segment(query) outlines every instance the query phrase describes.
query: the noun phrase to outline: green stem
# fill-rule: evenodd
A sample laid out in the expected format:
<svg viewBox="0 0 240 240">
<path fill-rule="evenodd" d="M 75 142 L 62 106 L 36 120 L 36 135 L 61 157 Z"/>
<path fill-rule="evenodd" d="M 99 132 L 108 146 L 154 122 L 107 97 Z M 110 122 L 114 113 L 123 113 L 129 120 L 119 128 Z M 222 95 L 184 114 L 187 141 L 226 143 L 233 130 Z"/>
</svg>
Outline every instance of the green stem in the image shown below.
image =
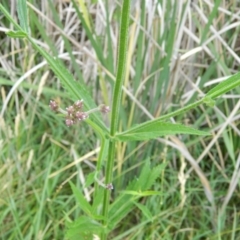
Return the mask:
<svg viewBox="0 0 240 240">
<path fill-rule="evenodd" d="M 92 121 L 88 119 L 87 122 L 95 131 L 99 136 L 101 140 L 101 145 L 100 150 L 97 161 L 96 174 L 97 176 L 99 172 L 100 172 L 104 155 L 105 149 L 107 146 L 107 141 L 104 133 L 100 127 Z M 93 199 L 95 200 L 98 193 L 99 185 L 96 180 L 94 183 L 94 197 Z"/>
<path fill-rule="evenodd" d="M 187 111 L 196 107 L 203 103 L 204 103 L 205 98 L 203 98 L 199 100 L 186 106 L 175 111 L 164 115 L 160 117 L 155 119 L 154 121 L 162 121 L 168 119 L 172 117 L 177 116 L 185 112 L 187 112 Z"/>
<path fill-rule="evenodd" d="M 125 76 L 126 56 L 128 45 L 128 30 L 129 18 L 130 4 L 130 0 L 124 0 L 123 3 L 121 18 L 121 24 L 119 40 L 118 57 L 117 71 L 113 97 L 112 108 L 110 135 L 114 136 L 116 131 L 117 131 L 119 121 L 120 105 L 121 104 L 122 88 L 123 81 Z"/>
<path fill-rule="evenodd" d="M 109 143 L 108 154 L 108 159 L 106 168 L 106 172 L 105 183 L 106 185 L 112 182 L 112 172 L 108 171 L 111 170 L 113 170 L 114 161 L 115 153 L 115 140 L 111 140 Z M 104 193 L 103 211 L 103 214 L 106 219 L 106 221 L 104 222 L 106 225 L 108 212 L 109 202 L 110 192 L 107 188 Z"/>
<path fill-rule="evenodd" d="M 114 138 L 118 128 L 119 124 L 120 108 L 122 92 L 122 85 L 124 80 L 125 74 L 126 60 L 126 56 L 128 45 L 128 32 L 130 12 L 130 0 L 124 0 L 121 13 L 121 21 L 119 41 L 118 54 L 117 70 L 113 96 L 112 107 L 111 121 L 110 132 L 110 138 Z M 111 139 L 109 144 L 108 153 L 108 159 L 106 168 L 105 185 L 112 183 L 113 170 L 115 155 L 115 140 Z M 103 207 L 104 225 L 107 226 L 108 218 L 108 214 L 110 195 L 110 190 L 106 189 L 104 193 Z M 103 234 L 102 239 L 106 239 L 106 234 Z"/>
</svg>

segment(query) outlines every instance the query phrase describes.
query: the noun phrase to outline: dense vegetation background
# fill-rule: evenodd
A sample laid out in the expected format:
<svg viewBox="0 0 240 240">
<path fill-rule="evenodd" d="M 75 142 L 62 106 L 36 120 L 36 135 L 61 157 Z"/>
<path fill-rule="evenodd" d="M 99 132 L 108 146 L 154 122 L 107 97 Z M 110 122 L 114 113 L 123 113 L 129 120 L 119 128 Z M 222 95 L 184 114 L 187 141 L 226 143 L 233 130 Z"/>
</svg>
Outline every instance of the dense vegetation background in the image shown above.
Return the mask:
<svg viewBox="0 0 240 240">
<path fill-rule="evenodd" d="M 87 200 L 91 203 L 93 195 L 93 186 L 84 187 L 88 175 L 94 171 L 100 144 L 99 138 L 85 122 L 68 128 L 60 114 L 53 114 L 48 105 L 51 99 L 57 100 L 63 108 L 73 103 L 62 86 L 40 54 L 25 40 L 9 38 L 5 33 L 13 27 L 0 11 L 0 83 L 1 87 L 0 146 L 0 239 L 64 239 L 66 219 L 76 219 L 83 213 L 77 204 L 68 182 L 72 181 L 81 189 Z M 132 211 L 125 216 L 111 233 L 110 239 L 240 239 L 239 215 L 240 137 L 239 125 L 240 87 L 218 98 L 214 106 L 204 105 L 170 120 L 210 132 L 212 136 L 189 136 L 185 135 L 173 136 L 142 142 L 118 143 L 116 153 L 112 198 L 113 202 L 133 179 L 138 179 L 149 162 L 150 167 L 161 166 L 161 172 L 149 189 L 162 192 L 155 196 L 144 196 L 137 201 L 146 207 L 132 206 Z M 197 100 L 211 88 L 231 75 L 238 72 L 240 44 L 239 32 L 240 18 L 240 4 L 236 1 L 199 1 L 169 1 L 165 0 L 153 1 L 144 1 L 136 0 L 131 3 L 131 14 L 126 73 L 123 91 L 120 130 L 178 109 Z M 84 1 L 76 1 L 77 6 L 81 11 L 81 18 L 70 0 L 33 1 L 27 2 L 31 34 L 36 43 L 52 55 L 61 58 L 76 80 L 81 83 L 85 82 L 96 104 L 111 104 L 113 86 L 115 77 L 121 6 L 121 1 Z M 11 14 L 14 19 L 18 21 L 15 1 L 3 0 L 2 4 Z M 104 116 L 104 122 L 109 125 L 108 116 Z"/>
</svg>

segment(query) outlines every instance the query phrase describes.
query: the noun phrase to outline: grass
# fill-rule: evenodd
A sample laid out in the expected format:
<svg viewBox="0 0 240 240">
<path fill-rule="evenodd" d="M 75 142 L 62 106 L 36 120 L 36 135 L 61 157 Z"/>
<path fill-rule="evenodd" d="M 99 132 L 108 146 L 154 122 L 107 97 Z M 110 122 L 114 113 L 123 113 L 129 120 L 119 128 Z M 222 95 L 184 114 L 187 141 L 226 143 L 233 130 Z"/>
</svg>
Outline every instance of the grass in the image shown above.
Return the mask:
<svg viewBox="0 0 240 240">
<path fill-rule="evenodd" d="M 52 113 L 48 107 L 50 99 L 58 100 L 62 106 L 69 106 L 79 93 L 78 88 L 73 88 L 76 92 L 75 96 L 69 96 L 49 66 L 31 44 L 23 40 L 10 38 L 3 34 L 13 27 L 1 13 L 0 18 L 1 54 L 0 69 L 1 101 L 2 111 L 0 121 L 0 239 L 64 239 L 67 219 L 75 220 L 84 215 L 83 209 L 77 205 L 69 183 L 70 179 L 80 189 L 86 200 L 96 208 L 96 212 L 102 208 L 100 203 L 103 195 L 103 188 L 94 184 L 99 194 L 94 193 L 94 186 L 88 177 L 100 166 L 99 181 L 105 181 L 105 159 L 101 166 L 96 165 L 102 141 L 101 135 L 95 133 L 98 116 L 91 120 L 69 128 L 65 124 L 61 115 Z M 240 145 L 239 118 L 239 86 L 219 98 L 213 106 L 202 105 L 177 116 L 171 116 L 171 121 L 191 126 L 197 129 L 211 131 L 212 136 L 175 135 L 142 142 L 116 142 L 115 151 L 113 179 L 114 191 L 108 192 L 110 198 L 109 215 L 113 228 L 109 227 L 109 239 L 240 239 L 239 226 L 239 149 Z M 150 2 L 146 7 L 144 1 L 132 1 L 126 65 L 126 76 L 123 80 L 123 90 L 119 118 L 119 132 L 148 120 L 168 114 L 197 101 L 214 86 L 229 76 L 238 72 L 239 58 L 239 30 L 238 3 L 226 1 L 216 1 L 214 6 L 208 1 L 196 2 L 176 1 L 172 2 L 163 0 L 154 5 Z M 65 65 L 81 86 L 85 83 L 93 101 L 97 105 L 103 102 L 107 104 L 112 102 L 117 62 L 118 39 L 120 28 L 120 4 L 117 0 L 107 4 L 100 1 L 86 1 L 86 8 L 84 14 L 76 10 L 78 2 L 73 6 L 70 2 L 61 1 L 55 6 L 53 1 L 45 2 L 32 1 L 27 3 L 32 39 L 48 53 L 53 56 L 59 55 Z M 18 18 L 13 6 L 3 0 L 2 3 L 14 19 Z M 145 196 L 138 195 L 151 190 L 161 194 Z M 103 123 L 110 127 L 111 119 L 104 116 Z M 154 172 L 156 177 L 152 183 L 147 181 L 151 178 Z M 102 155 L 104 160 L 107 153 L 103 150 Z M 4 104 L 11 93 L 8 104 Z M 90 181 L 90 185 L 86 187 L 86 181 Z M 126 192 L 135 189 L 135 193 Z M 210 201 L 214 195 L 214 204 Z"/>
</svg>

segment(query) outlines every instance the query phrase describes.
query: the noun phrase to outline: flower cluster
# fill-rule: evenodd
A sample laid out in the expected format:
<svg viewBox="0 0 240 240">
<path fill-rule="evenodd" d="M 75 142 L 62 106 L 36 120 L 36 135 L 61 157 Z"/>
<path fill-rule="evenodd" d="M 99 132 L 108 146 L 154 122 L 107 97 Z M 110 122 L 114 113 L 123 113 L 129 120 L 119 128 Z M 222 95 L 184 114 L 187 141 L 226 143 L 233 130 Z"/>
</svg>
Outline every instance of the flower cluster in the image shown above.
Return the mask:
<svg viewBox="0 0 240 240">
<path fill-rule="evenodd" d="M 110 112 L 110 107 L 103 104 L 102 104 L 98 107 L 94 109 L 92 109 L 86 112 L 83 111 L 83 107 L 84 105 L 83 100 L 78 100 L 72 105 L 66 108 L 66 111 L 60 108 L 56 101 L 52 100 L 50 100 L 49 106 L 51 110 L 55 112 L 59 112 L 65 115 L 65 124 L 68 126 L 70 126 L 77 123 L 78 122 L 80 122 L 88 118 L 90 114 L 94 112 L 99 111 L 103 113 L 107 113 Z"/>
</svg>

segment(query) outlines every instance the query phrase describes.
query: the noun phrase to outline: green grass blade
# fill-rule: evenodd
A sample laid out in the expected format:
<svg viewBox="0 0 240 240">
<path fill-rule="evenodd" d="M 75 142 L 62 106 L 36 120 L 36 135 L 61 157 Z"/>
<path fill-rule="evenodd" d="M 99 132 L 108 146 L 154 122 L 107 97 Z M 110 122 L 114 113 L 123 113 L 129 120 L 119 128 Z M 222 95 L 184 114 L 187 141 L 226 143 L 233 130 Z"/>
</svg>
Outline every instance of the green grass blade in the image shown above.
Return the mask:
<svg viewBox="0 0 240 240">
<path fill-rule="evenodd" d="M 73 6 L 75 9 L 79 19 L 80 19 L 84 29 L 86 32 L 86 34 L 90 41 L 92 46 L 93 47 L 100 62 L 104 65 L 105 61 L 103 56 L 102 49 L 99 45 L 97 41 L 94 37 L 95 34 L 92 31 L 91 33 L 91 29 L 89 29 L 88 25 L 85 20 L 83 14 L 80 12 L 79 7 L 76 3 L 76 1 L 74 0 L 72 0 Z"/>
<path fill-rule="evenodd" d="M 89 18 L 89 14 L 88 10 L 86 6 L 86 4 L 84 0 L 78 0 L 80 6 L 80 10 L 81 8 L 83 18 L 88 28 L 91 30 L 91 26 Z"/>
<path fill-rule="evenodd" d="M 220 83 L 215 87 L 210 90 L 206 95 L 206 97 L 214 99 L 218 97 L 227 92 L 228 92 L 233 89 L 240 85 L 240 73 L 237 73 L 226 80 Z"/>
<path fill-rule="evenodd" d="M 207 34 L 208 33 L 209 33 L 210 26 L 211 26 L 214 19 L 218 12 L 218 8 L 220 4 L 223 1 L 219 0 L 215 0 L 217 1 L 214 1 L 214 5 L 213 9 L 208 18 L 208 21 L 206 25 L 202 34 L 201 40 L 201 44 L 205 41 Z"/>
<path fill-rule="evenodd" d="M 111 30 L 110 28 L 111 26 L 109 12 L 109 1 L 110 0 L 106 1 L 105 6 L 106 4 L 106 21 L 107 27 L 106 25 L 107 36 L 108 52 L 107 56 L 107 60 L 108 68 L 111 73 L 114 73 L 114 54 L 112 44 L 111 34 Z"/>
<path fill-rule="evenodd" d="M 23 32 L 24 32 L 24 31 L 12 17 L 3 5 L 0 3 L 0 9 L 5 16 L 9 21 L 10 22 L 11 22 L 18 31 Z"/>
<path fill-rule="evenodd" d="M 136 54 L 136 72 L 135 76 L 133 80 L 133 84 L 134 92 L 136 92 L 140 84 L 141 80 L 141 75 L 142 75 L 144 60 L 143 62 L 144 56 L 144 48 L 145 40 L 143 31 L 141 30 L 137 39 L 137 46 L 138 50 Z M 145 23 L 146 13 L 145 1 L 142 1 L 141 4 L 141 18 L 140 23 L 141 21 L 141 26 L 144 26 Z"/>
<path fill-rule="evenodd" d="M 20 23 L 21 28 L 27 33 L 30 34 L 29 29 L 28 18 L 27 7 L 26 0 L 18 0 L 17 3 L 17 10 Z"/>
<path fill-rule="evenodd" d="M 71 61 L 72 66 L 73 64 L 73 68 L 75 71 L 79 81 L 80 81 L 81 84 L 84 84 L 84 81 L 81 70 L 80 70 L 79 66 L 76 61 L 75 57 L 72 53 L 72 50 L 71 45 L 68 39 L 62 34 L 63 41 L 67 51 L 69 54 Z M 59 28 L 64 29 L 63 24 L 62 26 L 61 20 L 52 2 L 50 0 L 49 2 L 49 6 L 53 15 L 54 19 L 56 23 L 59 27 Z"/>
<path fill-rule="evenodd" d="M 167 1 L 167 4 L 169 4 L 169 9 L 172 8 L 172 12 L 170 16 L 168 16 L 166 20 L 170 23 L 170 30 L 165 33 L 166 39 L 166 55 L 164 58 L 162 65 L 163 69 L 161 73 L 161 77 L 157 88 L 155 98 L 154 96 L 153 102 L 157 102 L 159 98 L 159 96 L 161 97 L 161 101 L 164 102 L 166 98 L 167 91 L 170 81 L 170 67 L 172 59 L 174 49 L 174 45 L 177 25 L 175 21 L 177 6 L 178 5 L 170 2 L 172 1 Z M 156 109 L 152 109 L 153 112 Z"/>
<path fill-rule="evenodd" d="M 46 33 L 46 26 L 44 26 L 41 22 L 41 21 L 38 16 L 38 15 L 35 14 L 35 12 L 31 11 L 28 12 L 31 14 L 31 25 L 32 33 L 34 33 L 34 30 L 38 32 L 39 35 L 42 40 L 43 41 L 48 45 L 50 50 L 49 54 L 54 55 L 52 56 L 57 56 L 58 54 L 58 50 L 56 45 L 51 37 L 47 31 Z M 50 4 L 49 4 L 50 6 L 52 5 Z"/>
</svg>

